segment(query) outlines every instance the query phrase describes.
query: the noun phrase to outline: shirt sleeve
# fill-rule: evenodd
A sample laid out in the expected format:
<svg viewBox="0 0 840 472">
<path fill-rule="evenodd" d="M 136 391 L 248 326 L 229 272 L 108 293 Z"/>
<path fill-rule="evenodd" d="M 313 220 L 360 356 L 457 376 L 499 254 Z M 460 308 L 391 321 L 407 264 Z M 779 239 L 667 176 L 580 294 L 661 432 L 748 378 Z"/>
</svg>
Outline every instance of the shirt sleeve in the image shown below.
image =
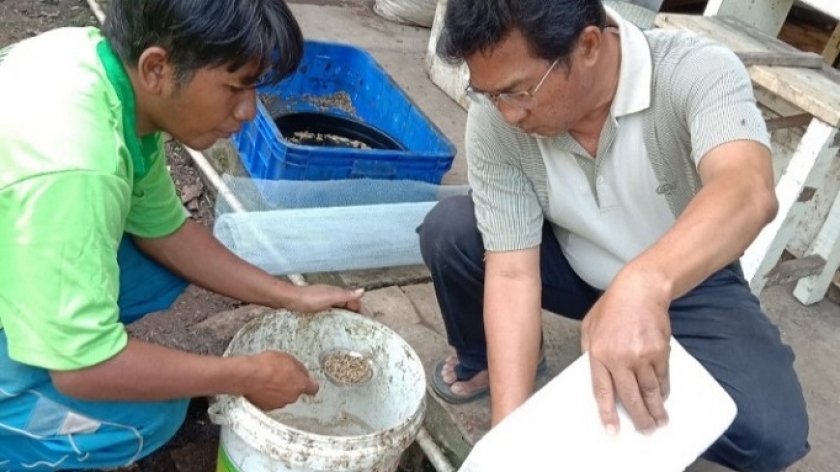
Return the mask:
<svg viewBox="0 0 840 472">
<path fill-rule="evenodd" d="M 174 183 L 167 168 L 163 144 L 159 143 L 158 150 L 151 158 L 150 168 L 143 178 L 135 181 L 132 193 L 131 208 L 127 219 L 125 228 L 126 232 L 142 237 L 153 238 L 166 236 L 173 233 L 182 226 L 187 217 L 187 212 L 177 195 Z"/>
<path fill-rule="evenodd" d="M 744 140 L 754 141 L 770 148 L 770 137 L 763 117 L 756 103 L 751 80 L 743 64 L 732 51 L 720 44 L 704 39 L 674 67 L 674 87 L 677 103 L 681 105 L 691 136 L 692 158 L 697 166 L 707 153 L 716 147 L 729 142 Z"/>
<path fill-rule="evenodd" d="M 9 356 L 18 362 L 50 370 L 74 370 L 98 364 L 118 354 L 127 344 L 127 335 L 118 315 L 119 270 L 116 257 L 129 190 L 125 181 L 115 176 L 91 171 L 63 171 L 27 179 L 0 191 L 0 210 L 8 224 L 0 233 L 0 253 L 7 255 L 0 269 L 0 310 L 9 345 Z"/>
<path fill-rule="evenodd" d="M 469 110 L 466 131 L 466 153 L 468 164 L 468 176 L 474 202 L 477 221 L 487 251 L 508 251 L 525 249 L 540 246 L 542 237 L 543 215 L 535 189 L 517 160 L 522 152 L 530 152 L 523 145 L 519 132 L 506 124 L 495 108 L 473 104 Z"/>
</svg>

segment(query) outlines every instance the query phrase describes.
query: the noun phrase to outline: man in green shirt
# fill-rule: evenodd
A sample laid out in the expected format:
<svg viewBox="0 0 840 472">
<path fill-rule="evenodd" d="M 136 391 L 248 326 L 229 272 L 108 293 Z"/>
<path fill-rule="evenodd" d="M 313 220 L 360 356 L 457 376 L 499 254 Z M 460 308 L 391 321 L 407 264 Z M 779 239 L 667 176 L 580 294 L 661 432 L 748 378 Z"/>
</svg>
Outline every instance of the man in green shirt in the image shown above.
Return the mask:
<svg viewBox="0 0 840 472">
<path fill-rule="evenodd" d="M 255 117 L 257 82 L 277 82 L 298 67 L 303 45 L 300 29 L 283 0 L 112 0 L 104 30 L 73 28 L 50 31 L 0 51 L 0 231 L 0 471 L 109 468 L 129 464 L 165 444 L 183 422 L 188 398 L 221 393 L 243 395 L 260 408 L 275 409 L 319 389 L 300 361 L 279 352 L 228 358 L 194 355 L 127 338 L 125 325 L 148 313 L 168 307 L 189 282 L 247 302 L 311 313 L 334 306 L 358 309 L 361 292 L 326 286 L 297 287 L 274 278 L 230 253 L 203 228 L 186 217 L 166 167 L 161 132 L 166 132 L 191 148 L 204 149 Z"/>
</svg>

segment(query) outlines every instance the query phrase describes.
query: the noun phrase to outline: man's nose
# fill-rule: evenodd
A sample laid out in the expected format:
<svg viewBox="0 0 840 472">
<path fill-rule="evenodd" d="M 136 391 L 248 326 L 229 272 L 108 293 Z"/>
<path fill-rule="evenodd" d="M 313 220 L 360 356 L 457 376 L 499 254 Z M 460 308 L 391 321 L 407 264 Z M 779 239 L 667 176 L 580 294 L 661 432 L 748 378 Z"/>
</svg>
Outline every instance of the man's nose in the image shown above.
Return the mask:
<svg viewBox="0 0 840 472">
<path fill-rule="evenodd" d="M 249 89 L 243 93 L 242 99 L 237 103 L 234 109 L 234 118 L 240 122 L 245 122 L 253 120 L 256 115 L 257 103 L 256 105 L 257 95 L 255 89 Z"/>
</svg>

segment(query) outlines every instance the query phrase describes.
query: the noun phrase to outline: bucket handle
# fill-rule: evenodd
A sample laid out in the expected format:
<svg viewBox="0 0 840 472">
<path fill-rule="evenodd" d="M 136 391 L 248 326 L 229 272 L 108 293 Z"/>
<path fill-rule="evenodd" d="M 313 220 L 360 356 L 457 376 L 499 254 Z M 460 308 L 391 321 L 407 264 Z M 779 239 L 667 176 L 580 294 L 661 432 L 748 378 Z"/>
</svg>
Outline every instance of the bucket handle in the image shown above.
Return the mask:
<svg viewBox="0 0 840 472">
<path fill-rule="evenodd" d="M 227 396 L 215 396 L 208 409 L 208 415 L 212 423 L 222 426 L 232 425 L 232 422 L 227 414 L 230 409 L 232 398 Z"/>
</svg>

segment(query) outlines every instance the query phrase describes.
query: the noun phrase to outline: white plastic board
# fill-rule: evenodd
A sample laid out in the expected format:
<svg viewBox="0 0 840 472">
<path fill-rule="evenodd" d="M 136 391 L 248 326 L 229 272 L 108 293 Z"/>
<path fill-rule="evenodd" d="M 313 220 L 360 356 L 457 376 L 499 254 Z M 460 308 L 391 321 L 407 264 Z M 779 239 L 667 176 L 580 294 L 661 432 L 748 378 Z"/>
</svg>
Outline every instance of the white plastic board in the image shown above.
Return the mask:
<svg viewBox="0 0 840 472">
<path fill-rule="evenodd" d="M 698 458 L 728 427 L 735 418 L 737 409 L 733 400 L 700 364 L 672 338 L 670 359 L 671 393 L 665 405 L 670 417 L 670 423 L 649 436 L 636 432 L 624 409 L 619 407 L 621 426 L 619 434 L 613 437 L 608 436 L 601 425 L 592 391 L 588 356 L 584 354 L 536 393 L 524 404 L 484 436 L 475 446 L 458 472 L 530 471 L 621 472 L 681 472 Z"/>
</svg>

